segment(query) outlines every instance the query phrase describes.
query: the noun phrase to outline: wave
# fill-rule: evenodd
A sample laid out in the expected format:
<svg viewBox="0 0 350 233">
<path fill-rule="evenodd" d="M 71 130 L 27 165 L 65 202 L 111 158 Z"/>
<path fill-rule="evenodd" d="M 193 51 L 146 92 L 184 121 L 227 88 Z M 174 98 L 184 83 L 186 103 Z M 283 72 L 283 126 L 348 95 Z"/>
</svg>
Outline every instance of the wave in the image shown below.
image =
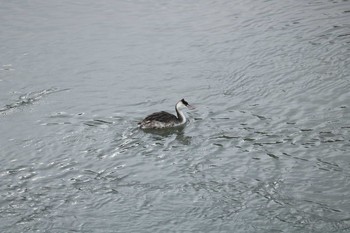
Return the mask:
<svg viewBox="0 0 350 233">
<path fill-rule="evenodd" d="M 19 96 L 18 100 L 12 103 L 6 104 L 4 107 L 0 108 L 0 114 L 7 114 L 8 112 L 30 104 L 32 104 L 51 94 L 55 93 L 70 90 L 68 89 L 61 89 L 57 88 L 53 87 L 55 88 L 51 88 L 38 91 L 31 92 Z"/>
</svg>

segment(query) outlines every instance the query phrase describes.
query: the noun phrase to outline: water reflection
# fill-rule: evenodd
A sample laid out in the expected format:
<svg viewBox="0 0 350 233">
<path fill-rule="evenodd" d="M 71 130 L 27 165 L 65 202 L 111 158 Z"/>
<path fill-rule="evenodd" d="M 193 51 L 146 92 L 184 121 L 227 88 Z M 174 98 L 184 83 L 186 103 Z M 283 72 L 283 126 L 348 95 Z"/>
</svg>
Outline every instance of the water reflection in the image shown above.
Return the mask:
<svg viewBox="0 0 350 233">
<path fill-rule="evenodd" d="M 190 136 L 186 136 L 185 133 L 185 127 L 187 126 L 181 126 L 172 128 L 156 129 L 143 129 L 142 131 L 146 132 L 145 133 L 153 135 L 155 140 L 162 140 L 175 136 L 175 140 L 179 142 L 184 145 L 190 145 L 191 143 L 192 137 Z"/>
</svg>

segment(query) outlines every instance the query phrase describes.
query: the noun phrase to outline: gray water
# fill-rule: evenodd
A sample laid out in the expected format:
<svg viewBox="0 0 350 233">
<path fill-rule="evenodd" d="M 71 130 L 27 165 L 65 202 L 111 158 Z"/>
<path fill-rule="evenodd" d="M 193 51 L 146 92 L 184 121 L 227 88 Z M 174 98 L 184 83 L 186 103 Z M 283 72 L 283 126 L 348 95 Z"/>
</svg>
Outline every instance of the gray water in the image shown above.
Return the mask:
<svg viewBox="0 0 350 233">
<path fill-rule="evenodd" d="M 291 232 L 350 232 L 350 2 L 338 0 L 302 1 L 254 1 L 250 0 L 204 1 L 44 1 L 2 1 L 0 11 L 0 232 Z M 174 105 L 181 97 L 196 106 L 196 110 L 186 111 L 189 121 L 185 128 L 145 133 L 137 128 L 137 122 L 152 112 L 163 110 L 174 113 Z"/>
</svg>

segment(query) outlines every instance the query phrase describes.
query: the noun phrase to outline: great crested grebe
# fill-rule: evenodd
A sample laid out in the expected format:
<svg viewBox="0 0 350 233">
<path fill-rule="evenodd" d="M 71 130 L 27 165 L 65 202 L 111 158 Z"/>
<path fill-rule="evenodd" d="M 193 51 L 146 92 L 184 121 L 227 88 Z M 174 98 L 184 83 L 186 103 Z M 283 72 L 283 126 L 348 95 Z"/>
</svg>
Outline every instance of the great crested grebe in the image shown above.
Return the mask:
<svg viewBox="0 0 350 233">
<path fill-rule="evenodd" d="M 164 111 L 158 112 L 156 112 L 148 116 L 142 121 L 138 123 L 139 127 L 142 129 L 156 129 L 174 127 L 182 125 L 186 123 L 186 118 L 184 114 L 181 110 L 181 108 L 186 107 L 190 109 L 194 109 L 194 107 L 188 104 L 188 102 L 183 99 L 182 99 L 176 103 L 175 108 L 177 115 L 177 117 L 174 115 Z"/>
</svg>

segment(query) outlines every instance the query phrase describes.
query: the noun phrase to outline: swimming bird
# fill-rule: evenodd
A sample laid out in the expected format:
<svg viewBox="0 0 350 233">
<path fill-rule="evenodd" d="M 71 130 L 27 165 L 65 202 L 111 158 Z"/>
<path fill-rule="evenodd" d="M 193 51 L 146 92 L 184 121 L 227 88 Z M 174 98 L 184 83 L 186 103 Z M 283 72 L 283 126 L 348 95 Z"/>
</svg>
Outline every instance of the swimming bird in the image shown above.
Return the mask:
<svg viewBox="0 0 350 233">
<path fill-rule="evenodd" d="M 139 127 L 142 129 L 157 129 L 174 127 L 178 126 L 183 125 L 186 123 L 186 118 L 184 114 L 181 110 L 182 108 L 186 107 L 189 109 L 194 109 L 194 107 L 188 104 L 188 102 L 183 99 L 182 99 L 176 103 L 175 108 L 177 115 L 177 116 L 174 115 L 164 111 L 158 112 L 156 112 L 146 117 L 145 119 L 138 123 Z"/>
</svg>

